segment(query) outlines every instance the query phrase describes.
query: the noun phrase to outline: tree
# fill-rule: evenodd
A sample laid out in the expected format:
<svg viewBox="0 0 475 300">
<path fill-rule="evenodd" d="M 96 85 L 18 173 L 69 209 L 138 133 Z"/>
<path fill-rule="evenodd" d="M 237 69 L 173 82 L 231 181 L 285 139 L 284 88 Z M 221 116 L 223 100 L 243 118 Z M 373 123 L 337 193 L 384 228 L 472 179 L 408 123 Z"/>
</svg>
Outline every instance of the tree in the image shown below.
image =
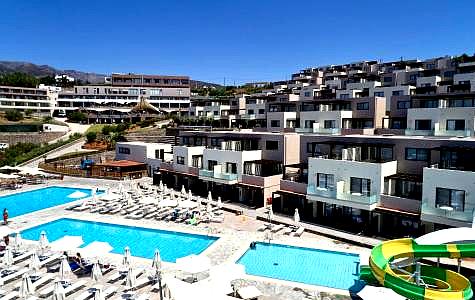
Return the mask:
<svg viewBox="0 0 475 300">
<path fill-rule="evenodd" d="M 33 114 L 33 110 L 31 109 L 27 109 L 24 111 L 24 115 L 29 118 Z"/>
<path fill-rule="evenodd" d="M 83 113 L 79 111 L 74 111 L 68 115 L 68 120 L 72 122 L 76 122 L 80 123 L 85 121 L 87 120 L 87 116 Z"/>
<path fill-rule="evenodd" d="M 93 131 L 91 131 L 86 134 L 86 138 L 88 143 L 95 141 L 97 137 L 97 133 Z"/>
<path fill-rule="evenodd" d="M 15 73 L 10 73 L 0 76 L 0 85 L 12 86 L 19 87 L 27 87 L 34 88 L 38 86 L 39 80 L 35 77 L 25 73 L 17 72 L 13 72 Z"/>
<path fill-rule="evenodd" d="M 101 130 L 101 133 L 104 135 L 108 135 L 115 130 L 114 126 L 110 125 L 104 125 Z"/>
<path fill-rule="evenodd" d="M 9 110 L 8 109 L 5 113 L 5 118 L 9 121 L 15 122 L 19 121 L 23 119 L 23 114 L 17 110 L 13 109 Z"/>
<path fill-rule="evenodd" d="M 44 76 L 39 79 L 39 83 L 47 85 L 52 86 L 56 85 L 56 80 L 54 76 Z"/>
</svg>

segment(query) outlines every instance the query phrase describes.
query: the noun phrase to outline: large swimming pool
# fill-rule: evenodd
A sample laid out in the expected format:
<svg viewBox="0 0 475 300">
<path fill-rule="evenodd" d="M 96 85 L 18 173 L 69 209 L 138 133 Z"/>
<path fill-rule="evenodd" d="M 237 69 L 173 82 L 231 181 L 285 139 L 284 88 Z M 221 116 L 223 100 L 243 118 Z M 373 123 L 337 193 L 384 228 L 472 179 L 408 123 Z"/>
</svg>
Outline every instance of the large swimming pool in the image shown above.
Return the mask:
<svg viewBox="0 0 475 300">
<path fill-rule="evenodd" d="M 261 243 L 256 243 L 255 249 L 248 249 L 237 262 L 244 265 L 247 274 L 303 283 L 341 289 L 348 289 L 353 286 L 358 278 L 360 260 L 359 255 L 355 254 L 289 246 L 285 245 Z"/>
<path fill-rule="evenodd" d="M 53 186 L 48 187 L 22 192 L 0 197 L 0 208 L 3 212 L 3 208 L 7 208 L 10 217 L 14 217 L 40 210 L 60 205 L 91 196 L 91 189 L 86 189 L 65 187 Z M 68 196 L 77 191 L 87 194 L 86 196 L 78 198 L 69 198 Z"/>
<path fill-rule="evenodd" d="M 73 219 L 63 218 L 25 230 L 21 232 L 24 238 L 32 240 L 38 240 L 41 231 L 45 231 L 49 240 L 54 241 L 66 235 L 82 236 L 84 242 L 83 247 L 94 241 L 108 242 L 113 248 L 112 253 L 122 254 L 126 245 L 131 249 L 131 255 L 146 258 L 153 258 L 155 249 L 159 249 L 160 253 L 161 259 L 168 262 L 175 262 L 177 258 L 201 253 L 219 238 L 208 236 L 184 233 L 120 225 L 107 223 L 86 221 Z"/>
</svg>

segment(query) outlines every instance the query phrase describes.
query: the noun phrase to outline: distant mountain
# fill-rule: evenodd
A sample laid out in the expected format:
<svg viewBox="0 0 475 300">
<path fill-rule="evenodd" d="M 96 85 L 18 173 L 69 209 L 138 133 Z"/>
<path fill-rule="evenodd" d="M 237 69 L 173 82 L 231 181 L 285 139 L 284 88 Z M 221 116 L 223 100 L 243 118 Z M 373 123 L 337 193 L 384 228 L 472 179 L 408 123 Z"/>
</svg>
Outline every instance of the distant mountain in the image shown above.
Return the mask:
<svg viewBox="0 0 475 300">
<path fill-rule="evenodd" d="M 80 80 L 83 82 L 89 82 L 92 84 L 97 84 L 104 83 L 104 78 L 107 75 L 90 72 L 85 72 L 74 70 L 60 70 L 48 65 L 39 65 L 28 62 L 10 61 L 0 61 L 0 74 L 4 74 L 8 73 L 19 72 L 26 73 L 37 77 L 52 76 L 59 74 L 65 74 Z M 206 86 L 211 87 L 219 87 L 222 85 L 200 81 L 190 80 L 190 86 L 193 88 Z"/>
</svg>

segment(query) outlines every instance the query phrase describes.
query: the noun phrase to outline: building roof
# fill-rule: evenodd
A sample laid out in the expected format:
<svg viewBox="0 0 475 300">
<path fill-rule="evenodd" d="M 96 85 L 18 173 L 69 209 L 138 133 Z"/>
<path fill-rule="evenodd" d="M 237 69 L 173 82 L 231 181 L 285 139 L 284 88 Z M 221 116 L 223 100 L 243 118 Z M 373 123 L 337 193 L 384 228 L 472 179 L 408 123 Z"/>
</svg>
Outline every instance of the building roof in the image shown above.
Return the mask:
<svg viewBox="0 0 475 300">
<path fill-rule="evenodd" d="M 99 164 L 97 164 L 97 166 L 101 166 L 118 167 L 124 167 L 139 166 L 143 166 L 146 164 L 144 163 L 134 161 L 126 160 L 117 160 L 115 161 L 107 161 L 103 163 Z"/>
</svg>

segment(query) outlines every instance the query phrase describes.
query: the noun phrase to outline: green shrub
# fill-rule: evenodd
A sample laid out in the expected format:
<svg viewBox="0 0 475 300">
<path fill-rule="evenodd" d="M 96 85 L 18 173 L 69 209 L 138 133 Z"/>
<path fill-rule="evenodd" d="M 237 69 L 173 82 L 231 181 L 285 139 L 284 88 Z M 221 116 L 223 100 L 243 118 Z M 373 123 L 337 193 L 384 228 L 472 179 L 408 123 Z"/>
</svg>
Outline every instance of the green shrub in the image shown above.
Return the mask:
<svg viewBox="0 0 475 300">
<path fill-rule="evenodd" d="M 9 110 L 8 109 L 5 113 L 5 118 L 9 121 L 15 122 L 19 121 L 23 119 L 23 114 L 17 110 L 13 109 Z"/>
<path fill-rule="evenodd" d="M 97 138 L 97 133 L 95 132 L 88 132 L 86 135 L 87 142 L 92 142 L 96 140 Z"/>
<path fill-rule="evenodd" d="M 68 120 L 71 122 L 75 122 L 79 123 L 83 122 L 87 120 L 87 116 L 83 113 L 78 111 L 74 111 L 68 115 Z"/>
</svg>

